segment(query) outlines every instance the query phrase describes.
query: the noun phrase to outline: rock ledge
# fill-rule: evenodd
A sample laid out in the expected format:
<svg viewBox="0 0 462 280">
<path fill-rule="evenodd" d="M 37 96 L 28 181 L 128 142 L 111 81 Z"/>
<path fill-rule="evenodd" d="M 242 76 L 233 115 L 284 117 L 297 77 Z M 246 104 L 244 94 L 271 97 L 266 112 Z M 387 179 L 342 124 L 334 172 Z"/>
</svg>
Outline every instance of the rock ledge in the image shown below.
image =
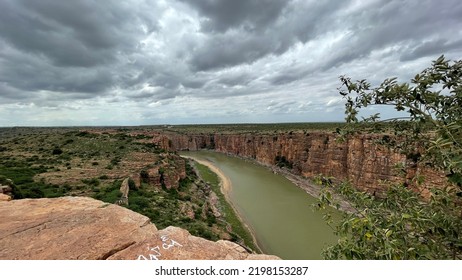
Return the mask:
<svg viewBox="0 0 462 280">
<path fill-rule="evenodd" d="M 241 260 L 250 259 L 280 259 L 275 256 L 250 254 L 237 244 L 223 240 L 214 242 L 193 236 L 186 230 L 175 227 L 169 227 L 160 231 L 145 216 L 119 206 L 84 197 L 64 197 L 49 199 L 29 199 L 6 201 L 0 201 L 0 259 L 136 259 L 144 260 L 229 259 Z"/>
</svg>

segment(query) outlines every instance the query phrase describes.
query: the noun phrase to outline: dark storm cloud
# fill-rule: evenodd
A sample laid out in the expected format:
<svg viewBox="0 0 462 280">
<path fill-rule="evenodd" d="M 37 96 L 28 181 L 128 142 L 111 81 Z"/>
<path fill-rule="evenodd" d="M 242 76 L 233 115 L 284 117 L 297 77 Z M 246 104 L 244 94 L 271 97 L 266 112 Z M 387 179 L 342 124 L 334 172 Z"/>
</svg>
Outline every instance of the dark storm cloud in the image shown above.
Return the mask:
<svg viewBox="0 0 462 280">
<path fill-rule="evenodd" d="M 66 69 L 50 65 L 47 60 L 42 57 L 21 53 L 10 49 L 0 54 L 0 80 L 4 83 L 19 90 L 28 91 L 30 92 L 42 90 L 64 92 L 82 92 L 91 95 L 96 92 L 100 92 L 109 87 L 114 83 L 113 78 L 108 71 L 96 68 L 92 68 L 84 70 L 80 69 Z"/>
<path fill-rule="evenodd" d="M 189 118 L 184 108 L 198 115 L 213 118 L 204 104 L 221 108 L 217 115 L 226 116 L 255 114 L 261 107 L 266 113 L 310 110 L 303 98 L 315 104 L 325 104 L 337 100 L 338 76 L 342 74 L 364 78 L 373 75 L 375 80 L 381 80 L 389 75 L 415 74 L 424 61 L 429 62 L 444 53 L 451 59 L 460 59 L 462 51 L 462 2 L 458 0 L 390 1 L 244 0 L 181 0 L 171 1 L 137 0 L 117 1 L 75 0 L 71 1 L 49 0 L 1 0 L 0 5 L 0 120 L 2 116 L 2 104 L 31 104 L 45 108 L 56 108 L 61 103 L 79 103 L 72 108 L 95 103 L 99 106 L 136 106 L 134 110 L 142 115 L 153 106 L 158 110 L 167 107 L 164 118 L 177 116 L 175 109 L 181 110 L 183 120 Z M 316 110 L 322 111 L 323 105 L 318 105 Z"/>
<path fill-rule="evenodd" d="M 453 31 L 462 29 L 462 2 L 455 0 L 450 1 L 378 1 L 352 13 L 347 15 L 344 20 L 349 33 L 341 42 L 341 46 L 326 60 L 321 69 L 325 70 L 370 55 L 372 51 L 392 47 L 398 48 L 398 52 L 406 52 L 409 48 L 413 51 L 403 54 L 403 58 L 415 59 L 431 55 L 441 55 L 437 52 L 448 51 L 461 47 L 456 43 L 438 46 L 433 44 L 433 51 L 421 43 L 429 38 L 436 37 L 438 42 L 444 42 L 455 35 Z"/>
<path fill-rule="evenodd" d="M 191 61 L 194 70 L 202 71 L 203 70 L 210 70 L 243 64 L 251 63 L 271 53 L 280 54 L 286 51 L 294 42 L 288 38 L 288 40 L 280 41 L 276 38 L 273 38 L 269 36 L 260 36 L 258 35 L 252 36 L 243 32 L 244 33 L 239 33 L 220 35 L 215 36 L 209 39 L 204 46 L 195 53 Z"/>
<path fill-rule="evenodd" d="M 157 29 L 156 17 L 150 17 L 148 11 L 142 11 L 142 5 L 135 7 L 131 7 L 118 1 L 96 1 L 84 0 L 78 1 L 26 0 L 0 1 L 0 57 L 2 65 L 0 67 L 1 81 L 12 87 L 27 91 L 34 91 L 43 90 L 61 92 L 80 92 L 90 94 L 103 92 L 115 86 L 115 78 L 118 74 L 114 68 L 120 63 L 120 59 L 137 51 L 139 38 Z"/>
<path fill-rule="evenodd" d="M 239 1 L 235 2 L 222 0 L 223 1 L 200 2 L 200 5 L 193 1 L 204 16 L 212 18 L 212 22 L 207 22 L 207 27 L 204 32 L 211 30 L 210 36 L 201 47 L 192 53 L 191 64 L 194 70 L 204 71 L 233 66 L 245 63 L 249 64 L 268 55 L 281 55 L 298 42 L 304 43 L 320 34 L 334 19 L 337 12 L 345 6 L 345 1 L 340 2 L 316 1 L 312 2 L 300 1 L 283 1 L 284 5 L 279 1 L 273 1 L 275 5 L 270 5 L 261 1 Z M 237 17 L 231 22 L 221 16 L 227 9 L 229 2 L 237 6 L 234 11 L 245 9 L 248 5 L 252 5 L 252 9 Z M 271 15 L 272 20 L 261 20 L 262 15 Z M 210 4 L 215 9 L 203 9 Z M 274 13 L 274 7 L 278 7 L 280 12 Z M 255 16 L 253 17 L 247 16 L 247 12 Z M 216 29 L 209 26 L 215 24 Z"/>
<path fill-rule="evenodd" d="M 197 79 L 188 79 L 190 80 L 185 80 L 180 83 L 184 86 L 184 87 L 194 89 L 198 89 L 202 88 L 205 84 L 206 82 L 205 80 Z"/>
<path fill-rule="evenodd" d="M 405 51 L 400 57 L 400 61 L 408 61 L 427 56 L 433 56 L 435 57 L 453 50 L 462 50 L 462 40 L 450 41 L 446 39 L 437 39 L 435 40 L 422 42 L 421 44 L 417 44 L 414 48 Z"/>
<path fill-rule="evenodd" d="M 115 50 L 130 52 L 136 47 L 136 41 L 134 37 L 142 31 L 134 26 L 139 21 L 130 10 L 126 11 L 123 5 L 117 5 L 112 1 L 61 1 L 45 0 L 37 1 L 29 0 L 11 1 L 7 0 L 0 3 L 0 31 L 2 38 L 17 48 L 21 50 L 46 56 L 54 64 L 58 66 L 66 66 L 89 67 L 110 62 L 116 58 Z M 149 23 L 149 28 L 154 29 L 153 23 Z"/>
<path fill-rule="evenodd" d="M 180 0 L 189 4 L 200 12 L 206 19 L 202 21 L 202 26 L 204 31 L 219 32 L 224 32 L 229 29 L 236 28 L 243 26 L 247 29 L 255 29 L 257 30 L 264 29 L 271 23 L 278 19 L 284 8 L 290 1 L 284 0 L 235 0 L 231 1 L 225 0 Z"/>
</svg>

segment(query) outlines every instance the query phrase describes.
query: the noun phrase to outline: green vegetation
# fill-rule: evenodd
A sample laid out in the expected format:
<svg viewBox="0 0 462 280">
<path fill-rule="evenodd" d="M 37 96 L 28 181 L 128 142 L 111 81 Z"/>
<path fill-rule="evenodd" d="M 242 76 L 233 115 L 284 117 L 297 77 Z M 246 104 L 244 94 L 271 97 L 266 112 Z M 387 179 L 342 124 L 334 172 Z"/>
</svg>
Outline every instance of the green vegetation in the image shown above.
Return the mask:
<svg viewBox="0 0 462 280">
<path fill-rule="evenodd" d="M 348 77 L 340 77 L 343 84 L 340 94 L 346 98 L 346 119 L 349 125 L 339 132 L 346 138 L 353 133 L 389 133 L 392 137 L 384 137 L 382 143 L 406 155 L 408 161 L 414 164 L 426 165 L 446 173 L 450 184 L 446 186 L 436 186 L 427 197 L 423 197 L 403 184 L 390 186 L 383 197 L 377 197 L 354 190 L 346 183 L 336 187 L 328 183 L 317 207 L 321 208 L 334 203 L 331 192 L 338 192 L 348 199 L 355 209 L 353 213 L 346 213 L 336 231 L 340 238 L 339 243 L 326 249 L 325 257 L 331 259 L 462 259 L 462 85 L 462 61 L 449 62 L 441 55 L 433 64 L 412 79 L 412 86 L 406 83 L 398 84 L 394 78 L 385 80 L 380 86 L 373 88 L 364 80 L 353 82 Z M 357 117 L 361 109 L 372 105 L 379 106 L 391 105 L 398 111 L 407 111 L 409 118 L 406 122 L 397 119 L 387 123 L 387 127 L 382 126 L 378 114 L 369 117 L 360 122 Z M 413 183 L 419 185 L 426 179 L 422 176 Z"/>
<path fill-rule="evenodd" d="M 275 159 L 274 164 L 279 167 L 282 168 L 286 168 L 291 169 L 293 168 L 293 164 L 284 157 L 286 156 L 276 156 Z"/>
<path fill-rule="evenodd" d="M 150 218 L 157 227 L 178 226 L 189 230 L 192 234 L 213 240 L 229 238 L 225 224 L 217 221 L 206 202 L 206 185 L 197 182 L 197 177 L 191 167 L 187 166 L 187 178 L 181 180 L 179 189 L 167 188 L 162 177 L 167 176 L 179 168 L 179 157 L 159 149 L 157 145 L 148 141 L 149 137 L 137 134 L 133 136 L 128 133 L 133 129 L 114 130 L 114 128 L 96 128 L 91 131 L 62 128 L 58 129 L 40 128 L 0 128 L 0 177 L 4 182 L 11 178 L 14 199 L 27 198 L 57 197 L 66 195 L 77 196 L 90 196 L 108 203 L 116 203 L 121 197 L 120 187 L 122 180 L 133 174 L 140 174 L 147 177 L 146 169 L 160 165 L 161 184 L 158 186 L 146 180 L 138 188 L 133 180 L 129 180 L 129 203 L 127 207 Z"/>
<path fill-rule="evenodd" d="M 114 203 L 118 200 L 119 200 L 122 194 L 120 191 L 121 182 L 120 180 L 116 180 L 111 183 L 111 184 L 103 186 L 102 187 L 93 189 L 94 193 L 93 198 L 109 203 Z"/>
<path fill-rule="evenodd" d="M 37 167 L 33 166 L 31 167 L 27 162 L 12 160 L 3 161 L 0 165 L 0 176 L 10 179 L 13 183 L 13 195 L 14 199 L 27 198 L 58 197 L 64 195 L 67 191 L 66 187 L 53 184 L 47 184 L 42 181 L 35 182 L 33 178 L 34 176 L 47 170 L 45 167 L 41 166 Z"/>
<path fill-rule="evenodd" d="M 170 131 L 182 134 L 197 133 L 197 134 L 230 133 L 236 134 L 237 133 L 245 133 L 268 134 L 297 132 L 320 131 L 336 131 L 334 130 L 340 127 L 344 127 L 345 123 L 335 123 L 284 123 L 262 124 L 224 124 L 202 125 L 180 125 L 170 126 L 163 130 Z"/>
<path fill-rule="evenodd" d="M 223 215 L 225 219 L 226 223 L 230 223 L 232 230 L 232 241 L 237 242 L 243 242 L 246 246 L 250 248 L 254 251 L 259 252 L 258 248 L 254 243 L 253 237 L 249 231 L 245 227 L 235 212 L 233 208 L 228 202 L 220 189 L 220 180 L 218 176 L 207 167 L 199 163 L 195 162 L 195 166 L 198 172 L 200 177 L 210 185 L 211 189 L 217 194 L 221 207 L 220 211 Z"/>
</svg>

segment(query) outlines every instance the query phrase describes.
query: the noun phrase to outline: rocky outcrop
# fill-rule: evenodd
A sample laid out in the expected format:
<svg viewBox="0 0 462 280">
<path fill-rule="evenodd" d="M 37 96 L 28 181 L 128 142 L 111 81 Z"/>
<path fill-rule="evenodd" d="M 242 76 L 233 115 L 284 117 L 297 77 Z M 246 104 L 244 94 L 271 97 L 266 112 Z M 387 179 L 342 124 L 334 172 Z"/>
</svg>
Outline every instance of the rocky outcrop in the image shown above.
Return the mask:
<svg viewBox="0 0 462 280">
<path fill-rule="evenodd" d="M 186 178 L 186 164 L 185 160 L 181 157 L 173 154 L 162 154 L 162 160 L 147 168 L 141 172 L 141 180 L 153 186 L 161 186 L 170 189 L 172 188 L 177 189 L 179 186 L 181 180 Z"/>
<path fill-rule="evenodd" d="M 0 185 L 0 194 L 12 195 L 10 194 L 12 194 L 12 187 L 8 185 Z"/>
<path fill-rule="evenodd" d="M 116 204 L 121 205 L 128 205 L 129 184 L 129 182 L 130 178 L 127 178 L 122 181 L 120 189 L 121 197 L 116 203 Z"/>
<path fill-rule="evenodd" d="M 1 179 L 0 186 L 0 201 L 8 201 L 12 199 L 13 195 L 13 190 L 12 186 L 14 185 L 12 181 L 3 177 L 4 178 L 0 178 Z M 2 182 L 7 184 L 8 185 L 3 185 L 1 184 Z"/>
<path fill-rule="evenodd" d="M 272 256 L 249 254 L 239 245 L 226 241 L 213 242 L 190 235 L 186 230 L 174 227 L 159 230 L 144 216 L 122 207 L 89 198 L 79 197 L 64 197 L 49 199 L 25 199 L 0 202 L 0 259 L 138 259 L 142 260 L 202 259 L 278 259 Z"/>
<path fill-rule="evenodd" d="M 294 174 L 309 177 L 321 174 L 325 176 L 331 176 L 340 180 L 349 180 L 358 188 L 372 193 L 382 191 L 385 181 L 394 183 L 407 181 L 410 186 L 418 174 L 424 174 L 426 179 L 421 189 L 434 184 L 444 185 L 446 181 L 444 175 L 432 169 L 411 164 L 407 161 L 406 156 L 396 152 L 377 143 L 383 135 L 365 135 L 355 136 L 343 142 L 338 142 L 335 133 L 323 132 L 308 132 L 267 134 L 259 133 L 243 133 L 239 134 L 227 133 L 205 134 L 182 134 L 171 132 L 161 132 L 153 136 L 153 141 L 166 150 L 192 150 L 211 149 L 221 152 L 253 159 L 264 165 L 279 165 L 287 167 Z"/>
</svg>

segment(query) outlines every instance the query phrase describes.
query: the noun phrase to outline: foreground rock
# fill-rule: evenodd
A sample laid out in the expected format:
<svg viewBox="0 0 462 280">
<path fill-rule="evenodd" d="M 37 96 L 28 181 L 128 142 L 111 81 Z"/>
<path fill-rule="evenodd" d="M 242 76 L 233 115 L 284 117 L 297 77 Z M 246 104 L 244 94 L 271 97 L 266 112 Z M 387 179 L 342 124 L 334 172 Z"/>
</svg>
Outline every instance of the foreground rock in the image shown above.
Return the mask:
<svg viewBox="0 0 462 280">
<path fill-rule="evenodd" d="M 226 241 L 213 242 L 190 235 L 186 230 L 174 227 L 169 227 L 163 230 L 159 230 L 146 217 L 125 208 L 89 198 L 79 197 L 65 197 L 50 199 L 29 199 L 6 201 L 0 202 L 0 259 L 149 259 L 168 259 L 172 260 L 179 259 L 279 259 L 275 256 L 257 255 L 249 254 L 239 245 Z"/>
</svg>

